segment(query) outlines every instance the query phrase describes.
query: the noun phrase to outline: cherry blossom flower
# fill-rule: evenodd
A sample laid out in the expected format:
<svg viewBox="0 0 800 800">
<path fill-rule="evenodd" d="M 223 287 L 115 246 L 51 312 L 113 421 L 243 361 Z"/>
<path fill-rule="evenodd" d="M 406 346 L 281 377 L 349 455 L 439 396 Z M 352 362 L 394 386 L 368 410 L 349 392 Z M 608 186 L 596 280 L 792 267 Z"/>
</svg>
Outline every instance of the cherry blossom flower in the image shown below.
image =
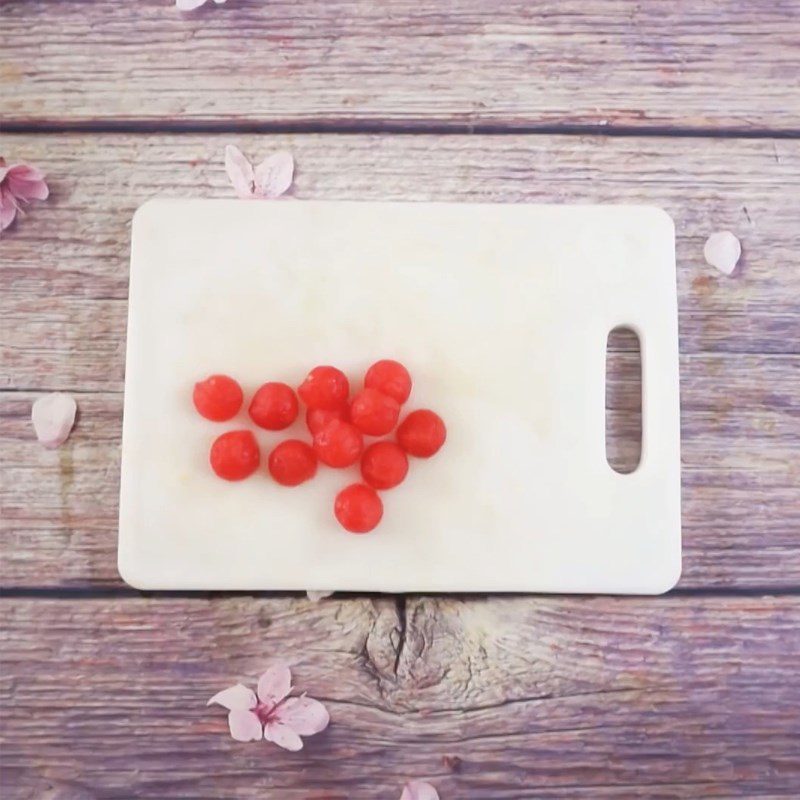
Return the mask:
<svg viewBox="0 0 800 800">
<path fill-rule="evenodd" d="M 176 0 L 176 7 L 180 10 L 193 10 L 205 4 L 208 0 Z M 227 0 L 214 0 L 215 3 L 222 4 Z"/>
<path fill-rule="evenodd" d="M 50 449 L 57 448 L 67 439 L 74 425 L 77 407 L 74 398 L 68 394 L 56 392 L 39 398 L 33 403 L 31 416 L 35 432 L 40 443 Z"/>
<path fill-rule="evenodd" d="M 404 788 L 400 800 L 439 800 L 439 795 L 436 789 L 429 783 L 415 780 L 407 783 Z"/>
<path fill-rule="evenodd" d="M 35 200 L 45 200 L 49 195 L 49 189 L 44 179 L 44 175 L 38 168 L 25 164 L 15 164 L 7 167 L 5 159 L 0 156 L 0 232 L 9 227 L 14 220 L 22 204 Z"/>
<path fill-rule="evenodd" d="M 294 170 L 294 160 L 291 154 L 285 151 L 279 151 L 267 157 L 254 168 L 244 154 L 236 146 L 228 145 L 225 149 L 225 169 L 238 196 L 244 199 L 255 199 L 276 198 L 285 193 L 292 185 Z"/>
<path fill-rule="evenodd" d="M 289 697 L 292 690 L 290 669 L 284 665 L 276 665 L 269 668 L 259 679 L 256 692 L 241 684 L 237 684 L 218 693 L 208 701 L 208 705 L 217 704 L 229 709 L 228 721 L 231 735 L 235 740 L 243 742 L 265 740 L 270 741 L 290 751 L 297 751 L 303 748 L 302 736 L 309 736 L 320 732 L 328 726 L 330 717 L 324 704 L 305 695 Z"/>
</svg>

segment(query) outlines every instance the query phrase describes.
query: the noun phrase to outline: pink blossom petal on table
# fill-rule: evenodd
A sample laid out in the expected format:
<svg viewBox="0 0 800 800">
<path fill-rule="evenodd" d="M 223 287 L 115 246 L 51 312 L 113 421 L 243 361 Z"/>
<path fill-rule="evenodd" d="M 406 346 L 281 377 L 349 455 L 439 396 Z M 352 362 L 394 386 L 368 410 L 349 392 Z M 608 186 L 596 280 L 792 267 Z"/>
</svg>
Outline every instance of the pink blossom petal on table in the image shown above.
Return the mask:
<svg viewBox="0 0 800 800">
<path fill-rule="evenodd" d="M 303 743 L 301 737 L 291 728 L 287 725 L 277 721 L 267 723 L 264 729 L 264 738 L 289 751 L 300 751 L 303 747 Z"/>
<path fill-rule="evenodd" d="M 274 713 L 276 720 L 287 725 L 301 736 L 309 736 L 323 731 L 328 725 L 330 721 L 329 713 L 322 703 L 310 697 L 303 696 L 290 698 L 277 708 Z"/>
<path fill-rule="evenodd" d="M 256 714 L 249 710 L 235 709 L 230 711 L 228 718 L 230 732 L 233 739 L 241 742 L 258 741 L 262 739 L 264 735 L 261 722 Z"/>
<path fill-rule="evenodd" d="M 307 595 L 308 599 L 314 602 L 318 602 L 334 594 L 334 590 L 308 590 Z"/>
<path fill-rule="evenodd" d="M 38 168 L 25 164 L 18 164 L 7 166 L 5 159 L 0 156 L 0 232 L 9 227 L 21 210 L 21 205 L 36 200 L 45 200 L 49 194 L 49 189 L 44 179 L 44 175 Z"/>
<path fill-rule="evenodd" d="M 436 789 L 429 783 L 422 781 L 410 781 L 405 785 L 400 800 L 439 800 L 439 795 Z"/>
<path fill-rule="evenodd" d="M 48 448 L 55 448 L 61 445 L 68 437 L 73 427 L 77 408 L 75 400 L 70 395 L 56 392 L 39 398 L 32 405 L 32 422 L 39 442 Z"/>
<path fill-rule="evenodd" d="M 231 711 L 238 710 L 247 710 L 255 708 L 257 704 L 257 699 L 255 693 L 247 687 L 241 684 L 237 684 L 219 692 L 208 701 L 207 705 L 218 704 L 226 708 Z"/>
<path fill-rule="evenodd" d="M 15 164 L 5 168 L 5 172 L 7 176 L 15 178 L 19 180 L 36 182 L 43 181 L 45 177 L 44 173 L 37 167 L 22 163 L 20 164 Z"/>
<path fill-rule="evenodd" d="M 265 158 L 255 169 L 255 193 L 259 196 L 266 198 L 276 198 L 285 193 L 290 187 L 293 181 L 294 165 L 293 155 L 286 151 L 280 151 Z"/>
<path fill-rule="evenodd" d="M 0 184 L 0 232 L 9 227 L 14 220 L 18 210 L 18 205 L 13 195 L 10 190 Z"/>
<path fill-rule="evenodd" d="M 257 687 L 257 691 L 258 699 L 263 703 L 269 706 L 274 706 L 288 696 L 291 690 L 291 673 L 288 667 L 282 664 L 278 664 L 271 667 L 266 670 L 259 679 Z"/>
<path fill-rule="evenodd" d="M 8 187 L 17 199 L 27 203 L 33 200 L 46 200 L 49 196 L 49 188 L 44 180 L 40 180 L 34 181 L 30 180 L 18 179 L 10 176 L 6 179 Z"/>
<path fill-rule="evenodd" d="M 44 174 L 38 169 L 28 165 L 21 164 L 9 167 L 5 178 L 7 187 L 17 199 L 26 202 L 33 200 L 45 200 L 49 195 L 49 190 L 44 178 Z"/>
<path fill-rule="evenodd" d="M 238 196 L 244 199 L 250 199 L 253 195 L 254 172 L 251 164 L 241 151 L 235 146 L 231 145 L 227 145 L 225 149 L 225 167 L 229 178 Z"/>
<path fill-rule="evenodd" d="M 741 255 L 741 245 L 737 237 L 731 231 L 723 231 L 712 234 L 707 240 L 704 247 L 704 256 L 707 263 L 727 275 L 731 275 L 735 268 Z"/>
<path fill-rule="evenodd" d="M 180 10 L 193 10 L 205 4 L 206 0 L 176 0 L 176 7 Z"/>
</svg>

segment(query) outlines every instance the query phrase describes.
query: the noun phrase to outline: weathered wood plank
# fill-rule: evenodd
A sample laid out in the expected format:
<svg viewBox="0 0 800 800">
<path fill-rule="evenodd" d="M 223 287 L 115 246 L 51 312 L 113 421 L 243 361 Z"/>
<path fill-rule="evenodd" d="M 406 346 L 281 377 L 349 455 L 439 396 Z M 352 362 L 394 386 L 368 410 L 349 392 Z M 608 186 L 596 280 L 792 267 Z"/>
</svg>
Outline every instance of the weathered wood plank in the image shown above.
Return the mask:
<svg viewBox="0 0 800 800">
<path fill-rule="evenodd" d="M 294 195 L 298 198 L 386 199 L 533 202 L 610 202 L 662 204 L 676 219 L 682 351 L 712 350 L 800 353 L 800 271 L 797 267 L 800 246 L 800 142 L 774 141 L 528 136 L 464 137 L 342 136 L 250 137 L 237 140 L 254 155 L 287 146 L 296 153 L 299 166 Z M 5 153 L 43 165 L 52 178 L 53 197 L 7 233 L 0 245 L 0 290 L 4 306 L 0 384 L 10 389 L 120 390 L 123 377 L 130 217 L 140 203 L 153 196 L 232 196 L 222 165 L 222 148 L 230 136 L 73 136 L 2 136 L 0 145 Z M 723 227 L 732 228 L 744 242 L 744 262 L 740 276 L 727 280 L 703 263 L 702 246 L 708 233 Z"/>
<path fill-rule="evenodd" d="M 797 506 L 790 488 L 797 483 L 796 423 L 797 361 L 791 354 L 800 353 L 800 273 L 799 269 L 800 147 L 796 142 L 501 136 L 497 137 L 299 136 L 295 137 L 243 137 L 238 140 L 252 154 L 289 146 L 299 157 L 295 197 L 555 201 L 656 202 L 668 208 L 677 221 L 683 367 L 686 563 L 684 586 L 784 586 L 798 583 Z M 102 393 L 80 399 L 86 414 L 68 450 L 46 455 L 26 440 L 29 395 L 4 396 L 9 458 L 15 473 L 4 489 L 6 541 L 14 544 L 2 565 L 3 580 L 17 586 L 115 584 L 114 564 L 120 399 L 123 378 L 129 220 L 136 205 L 153 195 L 230 196 L 220 157 L 228 137 L 214 136 L 4 136 L 2 149 L 43 164 L 52 176 L 54 198 L 38 207 L 0 242 L 0 288 L 3 304 L 0 381 L 17 390 L 67 389 Z M 702 244 L 708 231 L 731 226 L 744 239 L 745 261 L 741 276 L 724 280 L 702 264 Z M 769 358 L 708 355 L 706 351 L 777 352 Z"/>
<path fill-rule="evenodd" d="M 389 600 L 332 600 L 316 605 L 293 599 L 97 599 L 66 602 L 37 599 L 3 601 L 2 758 L 7 800 L 41 798 L 48 784 L 68 797 L 257 798 L 352 800 L 399 797 L 399 788 L 410 776 L 433 778 L 445 800 L 461 798 L 641 797 L 749 797 L 788 794 L 800 788 L 799 734 L 800 597 L 719 599 L 682 597 L 651 600 L 619 599 L 409 599 L 404 622 Z M 249 682 L 275 657 L 295 663 L 296 685 L 328 703 L 333 724 L 297 755 L 258 744 L 240 745 L 228 739 L 224 711 L 204 708 L 208 696 L 237 679 Z"/>
<path fill-rule="evenodd" d="M 682 429 L 684 572 L 680 587 L 800 587 L 800 510 L 796 488 L 800 481 L 800 429 L 796 399 L 800 391 L 800 356 L 762 356 L 726 354 L 699 354 L 682 357 Z M 0 584 L 7 587 L 90 586 L 120 586 L 115 564 L 119 454 L 122 407 L 122 394 L 79 394 L 80 418 L 69 442 L 58 451 L 46 451 L 34 441 L 29 419 L 33 392 L 0 393 L 0 446 L 5 464 L 5 480 L 0 488 L 1 526 L 5 553 L 0 565 Z M 627 378 L 636 362 L 632 356 L 619 355 L 620 371 L 609 392 L 611 429 L 621 443 L 632 442 L 631 411 L 635 403 Z"/>
<path fill-rule="evenodd" d="M 487 3 L 476 0 L 386 0 L 274 0 L 262 3 L 239 2 L 182 16 L 168 0 L 130 3 L 96 0 L 88 13 L 83 3 L 43 0 L 2 4 L 3 47 L 0 56 L 0 86 L 4 119 L 25 122 L 154 121 L 340 125 L 365 124 L 491 126 L 569 125 L 648 128 L 662 127 L 796 130 L 800 125 L 797 78 L 800 73 L 800 8 L 795 0 L 760 0 L 743 4 L 716 0 L 644 0 L 633 5 L 623 0 Z"/>
</svg>

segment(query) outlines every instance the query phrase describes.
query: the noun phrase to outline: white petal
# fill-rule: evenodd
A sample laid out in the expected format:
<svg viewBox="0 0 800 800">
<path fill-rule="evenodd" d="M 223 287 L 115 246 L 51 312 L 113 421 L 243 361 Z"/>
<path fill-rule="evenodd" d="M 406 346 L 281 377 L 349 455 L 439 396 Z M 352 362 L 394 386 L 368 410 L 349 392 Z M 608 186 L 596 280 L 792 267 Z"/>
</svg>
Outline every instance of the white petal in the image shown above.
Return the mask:
<svg viewBox="0 0 800 800">
<path fill-rule="evenodd" d="M 75 400 L 70 395 L 62 393 L 53 393 L 36 399 L 32 407 L 32 421 L 38 439 L 45 447 L 52 448 L 57 447 L 67 439 L 73 427 L 77 408 Z"/>
<path fill-rule="evenodd" d="M 241 151 L 236 147 L 232 145 L 227 145 L 225 149 L 225 168 L 229 178 L 238 196 L 245 199 L 251 198 L 253 194 L 254 171 L 250 163 Z"/>
<path fill-rule="evenodd" d="M 301 737 L 293 730 L 290 727 L 279 722 L 268 722 L 264 729 L 264 738 L 268 741 L 273 742 L 283 748 L 292 751 L 298 751 L 302 749 L 303 744 Z"/>
<path fill-rule="evenodd" d="M 307 593 L 308 599 L 314 602 L 317 602 L 334 594 L 334 590 L 324 591 L 326 590 L 308 590 Z"/>
<path fill-rule="evenodd" d="M 704 247 L 704 256 L 707 263 L 727 275 L 731 275 L 735 268 L 741 255 L 741 245 L 737 237 L 729 231 L 723 231 L 712 234 L 707 240 Z"/>
<path fill-rule="evenodd" d="M 419 781 L 409 781 L 404 788 L 400 800 L 439 800 L 439 795 L 435 788 L 427 782 Z"/>
<path fill-rule="evenodd" d="M 309 736 L 321 732 L 328 726 L 330 719 L 327 709 L 321 702 L 307 696 L 288 698 L 274 713 L 276 720 L 289 726 L 298 734 L 302 736 Z"/>
<path fill-rule="evenodd" d="M 241 684 L 236 684 L 218 693 L 209 700 L 207 705 L 218 704 L 230 710 L 247 710 L 255 708 L 257 704 L 257 699 L 255 693 L 247 687 Z"/>
<path fill-rule="evenodd" d="M 264 159 L 255 169 L 255 181 L 256 193 L 266 198 L 276 198 L 285 193 L 291 185 L 293 180 L 294 164 L 293 156 L 288 151 L 280 151 Z"/>
<path fill-rule="evenodd" d="M 206 0 L 176 0 L 176 7 L 180 10 L 192 10 L 197 8 L 205 4 Z"/>
<path fill-rule="evenodd" d="M 257 691 L 258 697 L 262 703 L 273 706 L 288 696 L 291 690 L 291 673 L 288 667 L 282 664 L 278 664 L 269 668 L 263 673 L 258 682 Z"/>
<path fill-rule="evenodd" d="M 256 714 L 247 710 L 236 709 L 231 711 L 228 716 L 229 727 L 231 735 L 236 741 L 244 742 L 261 740 L 263 736 L 262 726 L 260 721 Z"/>
</svg>

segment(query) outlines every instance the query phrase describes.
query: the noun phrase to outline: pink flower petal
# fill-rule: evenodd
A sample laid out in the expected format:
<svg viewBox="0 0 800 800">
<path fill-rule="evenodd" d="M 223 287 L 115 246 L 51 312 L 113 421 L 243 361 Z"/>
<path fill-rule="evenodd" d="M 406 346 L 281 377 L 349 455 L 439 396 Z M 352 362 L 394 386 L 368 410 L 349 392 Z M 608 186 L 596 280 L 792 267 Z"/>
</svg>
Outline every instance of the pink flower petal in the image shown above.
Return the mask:
<svg viewBox="0 0 800 800">
<path fill-rule="evenodd" d="M 49 191 L 42 172 L 35 167 L 25 164 L 19 164 L 7 166 L 5 160 L 0 157 L 0 231 L 4 230 L 10 226 L 20 209 L 22 203 L 27 203 L 33 200 L 43 200 L 48 197 Z"/>
<path fill-rule="evenodd" d="M 237 684 L 219 692 L 208 701 L 207 705 L 218 704 L 226 708 L 231 711 L 238 710 L 247 710 L 255 708 L 257 704 L 257 699 L 255 694 L 252 690 L 241 684 Z"/>
<path fill-rule="evenodd" d="M 317 602 L 334 594 L 333 590 L 326 591 L 324 590 L 316 591 L 318 590 L 307 590 L 307 598 L 313 602 Z"/>
<path fill-rule="evenodd" d="M 321 702 L 306 696 L 290 698 L 275 710 L 275 719 L 288 726 L 301 736 L 309 736 L 321 732 L 328 726 L 330 719 L 328 711 Z"/>
<path fill-rule="evenodd" d="M 421 781 L 409 781 L 404 788 L 400 800 L 439 800 L 439 795 L 437 791 L 431 784 Z"/>
<path fill-rule="evenodd" d="M 241 151 L 236 147 L 232 145 L 227 145 L 225 149 L 225 167 L 229 178 L 238 196 L 244 199 L 248 199 L 252 197 L 254 193 L 253 185 L 254 179 L 254 172 L 250 163 Z"/>
<path fill-rule="evenodd" d="M 0 232 L 9 227 L 14 220 L 16 216 L 18 208 L 17 204 L 10 190 L 0 184 Z"/>
<path fill-rule="evenodd" d="M 67 439 L 73 427 L 77 408 L 75 400 L 70 395 L 56 392 L 39 398 L 32 405 L 32 422 L 39 442 L 48 448 L 57 448 Z"/>
<path fill-rule="evenodd" d="M 286 151 L 279 151 L 264 159 L 255 169 L 255 190 L 257 195 L 267 198 L 276 198 L 285 193 L 290 187 L 293 181 L 294 165 L 293 155 Z"/>
<path fill-rule="evenodd" d="M 32 200 L 45 200 L 49 195 L 49 190 L 45 181 L 41 178 L 36 178 L 20 177 L 10 170 L 6 180 L 6 185 L 15 197 L 22 201 L 29 202 Z M 40 174 L 38 170 L 30 170 L 35 173 Z"/>
<path fill-rule="evenodd" d="M 292 751 L 298 751 L 302 749 L 303 745 L 301 737 L 293 730 L 288 726 L 279 722 L 268 722 L 264 729 L 264 738 L 276 744 L 285 749 Z"/>
<path fill-rule="evenodd" d="M 726 275 L 731 275 L 735 268 L 741 255 L 741 245 L 737 237 L 729 231 L 723 231 L 712 234 L 707 240 L 704 247 L 704 255 L 706 262 Z"/>
<path fill-rule="evenodd" d="M 291 690 L 291 673 L 288 667 L 282 664 L 278 664 L 271 667 L 266 670 L 259 679 L 257 689 L 258 699 L 263 703 L 269 706 L 274 706 L 288 696 Z"/>
<path fill-rule="evenodd" d="M 240 742 L 257 741 L 263 739 L 263 732 L 261 723 L 257 715 L 251 711 L 240 709 L 235 709 L 230 711 L 228 718 L 230 732 L 233 739 Z"/>
<path fill-rule="evenodd" d="M 9 178 L 13 178 L 24 181 L 31 181 L 36 182 L 43 181 L 45 177 L 44 173 L 36 167 L 26 164 L 16 164 L 7 168 L 6 172 Z"/>
</svg>

